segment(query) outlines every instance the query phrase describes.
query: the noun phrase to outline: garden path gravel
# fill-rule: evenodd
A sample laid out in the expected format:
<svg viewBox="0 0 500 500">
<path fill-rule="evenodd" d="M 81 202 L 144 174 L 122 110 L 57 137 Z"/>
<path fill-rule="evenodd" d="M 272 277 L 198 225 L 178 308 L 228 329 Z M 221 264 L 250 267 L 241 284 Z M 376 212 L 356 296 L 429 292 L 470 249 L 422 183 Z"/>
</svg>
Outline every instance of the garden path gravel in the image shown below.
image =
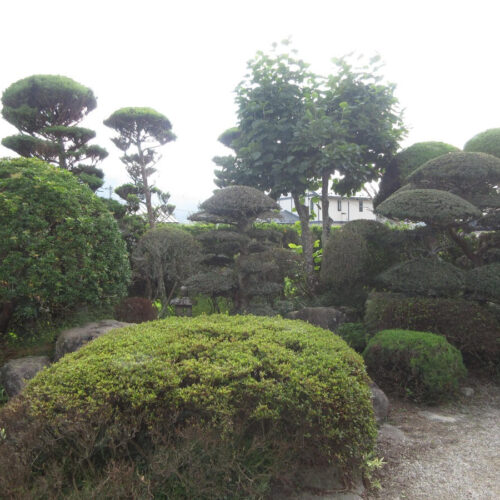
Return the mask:
<svg viewBox="0 0 500 500">
<path fill-rule="evenodd" d="M 484 380 L 469 379 L 460 397 L 452 403 L 433 407 L 425 407 L 398 400 L 391 400 L 392 406 L 387 424 L 383 426 L 379 435 L 378 456 L 384 457 L 385 465 L 376 475 L 381 484 L 381 490 L 364 492 L 364 499 L 405 500 L 500 500 L 500 386 Z"/>
</svg>

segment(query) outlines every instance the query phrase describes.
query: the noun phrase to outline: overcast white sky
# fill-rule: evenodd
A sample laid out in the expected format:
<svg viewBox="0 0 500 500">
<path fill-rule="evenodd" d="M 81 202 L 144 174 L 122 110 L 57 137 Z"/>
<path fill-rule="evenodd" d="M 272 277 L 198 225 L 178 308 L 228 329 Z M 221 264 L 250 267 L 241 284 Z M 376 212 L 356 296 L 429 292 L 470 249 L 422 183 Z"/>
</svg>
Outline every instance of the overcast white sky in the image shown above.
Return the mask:
<svg viewBox="0 0 500 500">
<path fill-rule="evenodd" d="M 166 115 L 172 123 L 177 140 L 165 146 L 156 181 L 158 186 L 171 193 L 171 202 L 177 205 L 176 215 L 181 221 L 215 190 L 212 157 L 227 152 L 217 141 L 217 136 L 237 122 L 233 90 L 246 73 L 246 63 L 259 50 L 269 51 L 272 43 L 291 36 L 299 55 L 319 73 L 328 73 L 332 68 L 330 60 L 353 51 L 370 56 L 379 53 L 385 62 L 384 76 L 397 85 L 396 94 L 405 113 L 405 122 L 410 131 L 403 146 L 426 140 L 444 141 L 460 147 L 477 132 L 500 126 L 498 21 L 500 5 L 497 1 L 401 0 L 251 0 L 133 0 L 4 0 L 1 4 L 0 48 L 1 52 L 0 92 L 19 79 L 35 74 L 62 74 L 90 87 L 98 98 L 98 106 L 81 125 L 97 130 L 97 143 L 107 148 L 111 155 L 101 164 L 107 184 L 118 185 L 127 181 L 125 170 L 119 160 L 119 152 L 109 140 L 112 131 L 101 124 L 117 108 L 128 106 L 149 106 Z M 0 119 L 0 138 L 17 132 L 4 120 Z M 12 156 L 12 152 L 0 146 L 0 156 Z"/>
</svg>

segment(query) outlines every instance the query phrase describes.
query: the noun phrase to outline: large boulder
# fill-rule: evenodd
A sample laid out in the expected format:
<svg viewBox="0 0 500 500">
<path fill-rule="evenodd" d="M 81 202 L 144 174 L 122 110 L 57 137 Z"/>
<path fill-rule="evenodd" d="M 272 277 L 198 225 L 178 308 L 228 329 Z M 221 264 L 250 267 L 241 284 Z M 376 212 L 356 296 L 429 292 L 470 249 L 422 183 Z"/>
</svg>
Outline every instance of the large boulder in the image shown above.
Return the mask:
<svg viewBox="0 0 500 500">
<path fill-rule="evenodd" d="M 300 310 L 290 312 L 285 316 L 289 319 L 299 319 L 320 327 L 334 331 L 342 324 L 353 320 L 353 314 L 349 308 L 339 307 L 340 308 L 328 307 L 307 307 Z"/>
<path fill-rule="evenodd" d="M 56 343 L 55 352 L 55 362 L 63 356 L 68 353 L 76 351 L 85 344 L 114 329 L 121 328 L 132 324 L 110 319 L 106 319 L 97 322 L 89 323 L 83 326 L 70 329 L 63 331 L 59 336 Z"/>
<path fill-rule="evenodd" d="M 0 382 L 8 396 L 12 397 L 18 394 L 24 387 L 27 381 L 34 377 L 40 370 L 50 364 L 50 360 L 48 356 L 30 356 L 11 360 L 0 368 Z"/>
</svg>

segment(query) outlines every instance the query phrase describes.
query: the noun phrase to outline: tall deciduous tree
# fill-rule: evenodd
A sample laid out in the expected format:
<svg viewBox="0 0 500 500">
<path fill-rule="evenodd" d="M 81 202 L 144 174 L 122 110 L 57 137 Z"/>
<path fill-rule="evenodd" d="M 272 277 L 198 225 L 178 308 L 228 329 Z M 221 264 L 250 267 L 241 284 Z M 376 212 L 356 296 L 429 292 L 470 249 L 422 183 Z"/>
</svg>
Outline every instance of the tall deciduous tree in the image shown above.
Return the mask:
<svg viewBox="0 0 500 500">
<path fill-rule="evenodd" d="M 73 172 L 94 191 L 102 185 L 103 172 L 95 166 L 108 155 L 107 151 L 98 145 L 88 144 L 96 135 L 93 130 L 76 126 L 96 107 L 97 102 L 92 90 L 67 77 L 54 75 L 34 75 L 14 83 L 3 92 L 2 99 L 2 116 L 19 130 L 20 134 L 5 137 L 1 142 L 4 146 L 25 157 L 32 157 L 41 159 Z"/>
<path fill-rule="evenodd" d="M 406 131 L 402 124 L 401 115 L 397 108 L 398 102 L 394 95 L 394 85 L 381 83 L 378 64 L 380 58 L 376 57 L 359 70 L 355 68 L 344 58 L 336 60 L 336 71 L 325 79 L 318 78 L 319 86 L 307 104 L 306 112 L 298 131 L 298 138 L 310 147 L 310 158 L 317 168 L 317 176 L 322 188 L 321 197 L 323 220 L 323 231 L 322 240 L 325 245 L 330 233 L 331 221 L 329 214 L 329 199 L 330 187 L 336 193 L 342 195 L 353 195 L 367 183 L 377 179 L 396 152 L 399 141 Z"/>
<path fill-rule="evenodd" d="M 248 185 L 269 193 L 275 199 L 283 194 L 291 193 L 301 222 L 303 251 L 307 276 L 312 279 L 314 266 L 313 261 L 313 246 L 309 223 L 310 214 L 309 207 L 302 201 L 307 191 L 316 187 L 314 172 L 314 166 L 307 155 L 308 150 L 301 141 L 297 141 L 296 134 L 300 122 L 304 116 L 306 106 L 316 85 L 312 74 L 308 70 L 305 62 L 287 54 L 279 54 L 275 52 L 270 56 L 258 51 L 255 58 L 248 63 L 249 72 L 244 81 L 236 88 L 238 111 L 238 127 L 224 133 L 220 140 L 235 151 L 235 155 L 215 158 L 215 163 L 222 169 L 216 172 L 216 183 L 221 187 L 233 185 Z"/>
<path fill-rule="evenodd" d="M 115 130 L 119 135 L 111 140 L 124 154 L 121 159 L 133 183 L 123 185 L 116 189 L 117 194 L 127 201 L 131 211 L 136 211 L 141 204 L 146 207 L 148 221 L 151 228 L 155 226 L 156 221 L 163 215 L 170 215 L 174 209 L 173 205 L 168 204 L 170 195 L 151 184 L 150 178 L 156 171 L 155 166 L 161 157 L 156 148 L 176 139 L 170 121 L 162 114 L 150 108 L 127 107 L 115 111 L 109 118 L 104 121 L 105 125 Z M 159 203 L 154 206 L 153 201 L 154 194 L 158 199 Z"/>
</svg>

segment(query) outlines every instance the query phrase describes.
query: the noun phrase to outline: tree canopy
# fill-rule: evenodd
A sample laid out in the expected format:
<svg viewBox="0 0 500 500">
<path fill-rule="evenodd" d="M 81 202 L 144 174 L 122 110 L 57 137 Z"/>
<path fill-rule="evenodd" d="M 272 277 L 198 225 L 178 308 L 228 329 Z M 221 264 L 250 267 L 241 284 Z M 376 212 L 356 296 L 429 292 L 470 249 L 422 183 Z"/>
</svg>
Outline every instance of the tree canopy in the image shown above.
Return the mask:
<svg viewBox="0 0 500 500">
<path fill-rule="evenodd" d="M 6 137 L 2 140 L 2 144 L 22 156 L 41 159 L 73 172 L 85 183 L 95 191 L 103 184 L 103 172 L 95 166 L 108 155 L 104 147 L 88 144 L 95 136 L 95 132 L 89 129 L 76 126 L 96 107 L 97 102 L 92 90 L 67 77 L 55 75 L 34 75 L 14 83 L 5 90 L 2 96 L 2 116 L 19 130 L 20 134 Z"/>
<path fill-rule="evenodd" d="M 155 165 L 162 159 L 156 148 L 176 139 L 176 135 L 172 131 L 172 126 L 167 117 L 153 109 L 142 107 L 126 107 L 116 111 L 107 119 L 103 121 L 105 125 L 115 130 L 119 134 L 111 140 L 124 154 L 121 159 L 133 183 L 123 185 L 116 189 L 116 193 L 126 201 L 130 212 L 136 212 L 142 204 L 146 207 L 147 219 L 151 228 L 155 225 L 156 221 L 162 217 L 170 215 L 174 211 L 174 206 L 168 203 L 170 195 L 151 184 L 149 179 L 156 171 Z M 157 203 L 153 205 L 153 196 L 157 197 Z M 129 153 L 130 147 L 134 150 Z"/>
</svg>

